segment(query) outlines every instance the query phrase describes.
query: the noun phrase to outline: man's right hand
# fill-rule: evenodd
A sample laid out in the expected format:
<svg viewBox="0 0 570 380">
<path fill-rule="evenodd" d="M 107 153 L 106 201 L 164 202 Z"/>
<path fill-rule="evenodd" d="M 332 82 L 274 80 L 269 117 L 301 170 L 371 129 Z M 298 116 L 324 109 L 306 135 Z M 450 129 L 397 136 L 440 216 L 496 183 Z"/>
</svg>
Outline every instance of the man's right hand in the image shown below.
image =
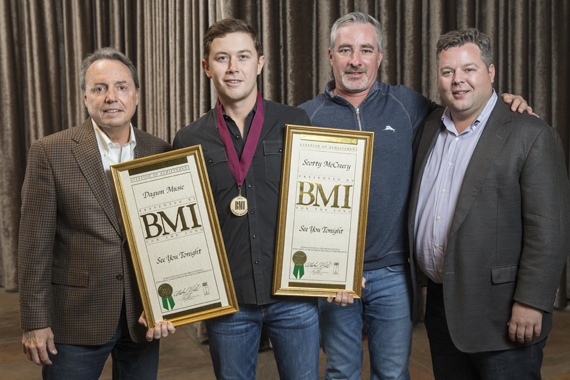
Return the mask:
<svg viewBox="0 0 570 380">
<path fill-rule="evenodd" d="M 52 363 L 49 358 L 47 350 L 49 350 L 51 354 L 56 355 L 57 353 L 54 342 L 54 336 L 50 327 L 32 330 L 24 330 L 22 340 L 23 352 L 27 355 L 28 359 L 38 365 L 51 365 Z"/>
<path fill-rule="evenodd" d="M 154 328 L 149 328 L 148 327 L 144 310 L 139 318 L 138 323 L 148 328 L 146 338 L 150 343 L 154 339 L 159 339 L 162 337 L 166 337 L 170 334 L 174 334 L 176 330 L 172 322 L 162 321 L 155 324 Z"/>
<path fill-rule="evenodd" d="M 327 302 L 330 303 L 334 300 L 335 304 L 343 306 L 352 305 L 354 301 L 353 295 L 351 293 L 350 295 L 345 291 L 343 292 L 339 291 L 336 296 L 330 296 L 327 298 Z M 366 280 L 363 276 L 362 278 L 362 282 L 361 286 L 364 290 L 365 286 Z"/>
</svg>

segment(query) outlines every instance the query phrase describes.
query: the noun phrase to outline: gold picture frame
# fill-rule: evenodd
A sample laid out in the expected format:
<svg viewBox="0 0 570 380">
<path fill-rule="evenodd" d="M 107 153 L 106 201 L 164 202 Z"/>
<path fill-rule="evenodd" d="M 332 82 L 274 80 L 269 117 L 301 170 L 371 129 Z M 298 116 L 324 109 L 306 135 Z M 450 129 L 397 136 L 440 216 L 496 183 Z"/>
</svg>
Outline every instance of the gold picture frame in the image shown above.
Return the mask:
<svg viewBox="0 0 570 380">
<path fill-rule="evenodd" d="M 273 284 L 273 294 L 325 297 L 335 295 L 339 291 L 346 291 L 356 298 L 360 297 L 363 265 L 374 133 L 328 128 L 286 125 L 281 180 L 281 187 Z"/>
<path fill-rule="evenodd" d="M 201 147 L 195 146 L 113 165 L 111 169 L 120 207 L 125 230 L 148 325 L 152 326 L 162 320 L 171 322 L 176 326 L 239 311 L 234 288 Z"/>
</svg>

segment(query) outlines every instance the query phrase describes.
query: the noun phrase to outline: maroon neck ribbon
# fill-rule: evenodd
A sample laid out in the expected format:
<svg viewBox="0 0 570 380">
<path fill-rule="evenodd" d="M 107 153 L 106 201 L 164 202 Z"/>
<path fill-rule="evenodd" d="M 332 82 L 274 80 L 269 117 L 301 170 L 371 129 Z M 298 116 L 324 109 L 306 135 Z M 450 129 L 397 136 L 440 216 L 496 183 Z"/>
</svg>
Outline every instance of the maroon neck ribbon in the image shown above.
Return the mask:
<svg viewBox="0 0 570 380">
<path fill-rule="evenodd" d="M 220 101 L 217 102 L 217 121 L 219 133 L 226 150 L 229 166 L 239 188 L 241 187 L 251 164 L 259 139 L 264 119 L 264 111 L 263 100 L 261 95 L 258 91 L 257 96 L 257 109 L 252 122 L 240 160 L 239 160 L 224 118 Z"/>
</svg>

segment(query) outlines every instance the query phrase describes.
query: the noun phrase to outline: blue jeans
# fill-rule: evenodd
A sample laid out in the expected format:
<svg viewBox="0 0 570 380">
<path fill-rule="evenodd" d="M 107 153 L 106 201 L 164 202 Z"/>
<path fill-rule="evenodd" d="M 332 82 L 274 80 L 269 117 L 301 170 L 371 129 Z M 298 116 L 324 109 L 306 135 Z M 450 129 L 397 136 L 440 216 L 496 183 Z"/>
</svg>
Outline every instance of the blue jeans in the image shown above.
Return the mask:
<svg viewBox="0 0 570 380">
<path fill-rule="evenodd" d="M 491 351 L 475 353 L 465 353 L 458 350 L 452 340 L 448 328 L 445 313 L 443 295 L 443 286 L 428 280 L 428 287 L 425 324 L 428 335 L 435 380 L 453 380 L 457 379 L 468 380 L 541 380 L 540 370 L 543 358 L 543 349 L 546 343 L 546 339 L 529 346 L 503 351 Z M 507 334 L 507 326 L 505 326 L 505 334 Z"/>
<path fill-rule="evenodd" d="M 57 354 L 53 355 L 48 352 L 52 365 L 46 365 L 42 367 L 43 379 L 56 380 L 95 380 L 99 378 L 110 353 L 113 359 L 113 379 L 151 380 L 157 378 L 159 355 L 159 339 L 149 343 L 145 342 L 140 344 L 133 342 L 129 334 L 123 305 L 120 319 L 116 330 L 110 341 L 103 345 L 97 346 L 91 346 L 56 344 Z"/>
<path fill-rule="evenodd" d="M 212 319 L 206 321 L 210 344 L 210 350 L 215 373 L 217 379 L 234 379 L 255 380 L 259 344 L 261 331 L 264 325 L 272 343 L 280 379 L 285 380 L 315 380 L 319 378 L 319 338 L 317 300 L 313 298 L 289 297 L 284 300 L 270 305 L 255 305 L 239 304 L 239 312 Z"/>
<path fill-rule="evenodd" d="M 363 317 L 367 325 L 371 370 L 371 380 L 386 379 L 410 379 L 408 368 L 412 337 L 411 302 L 411 279 L 408 265 L 397 265 L 364 272 L 363 276 L 366 280 L 366 288 L 362 290 L 362 299 L 354 299 L 354 305 L 343 307 L 319 298 L 319 315 L 322 347 L 327 357 L 325 372 L 325 379 L 347 379 L 352 380 L 359 379 L 362 367 L 362 339 Z"/>
</svg>

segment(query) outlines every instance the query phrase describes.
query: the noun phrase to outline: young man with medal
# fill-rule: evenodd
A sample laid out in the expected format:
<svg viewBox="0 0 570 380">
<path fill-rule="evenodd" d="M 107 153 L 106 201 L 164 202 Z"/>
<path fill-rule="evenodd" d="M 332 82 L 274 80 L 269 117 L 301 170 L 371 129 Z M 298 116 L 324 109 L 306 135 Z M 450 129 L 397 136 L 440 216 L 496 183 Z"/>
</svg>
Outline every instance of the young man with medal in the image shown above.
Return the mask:
<svg viewBox="0 0 570 380">
<path fill-rule="evenodd" d="M 261 72 L 265 61 L 256 32 L 244 21 L 233 19 L 224 19 L 210 26 L 204 39 L 204 56 L 202 67 L 216 89 L 219 100 L 216 107 L 177 133 L 173 145 L 175 149 L 201 144 L 203 150 L 211 186 L 239 305 L 239 312 L 206 321 L 215 373 L 218 379 L 255 379 L 258 345 L 262 328 L 265 327 L 272 342 L 280 379 L 318 379 L 319 339 L 317 303 L 315 298 L 271 296 L 284 129 L 286 124 L 311 125 L 305 110 L 263 100 L 257 89 L 257 77 Z"/>
</svg>

